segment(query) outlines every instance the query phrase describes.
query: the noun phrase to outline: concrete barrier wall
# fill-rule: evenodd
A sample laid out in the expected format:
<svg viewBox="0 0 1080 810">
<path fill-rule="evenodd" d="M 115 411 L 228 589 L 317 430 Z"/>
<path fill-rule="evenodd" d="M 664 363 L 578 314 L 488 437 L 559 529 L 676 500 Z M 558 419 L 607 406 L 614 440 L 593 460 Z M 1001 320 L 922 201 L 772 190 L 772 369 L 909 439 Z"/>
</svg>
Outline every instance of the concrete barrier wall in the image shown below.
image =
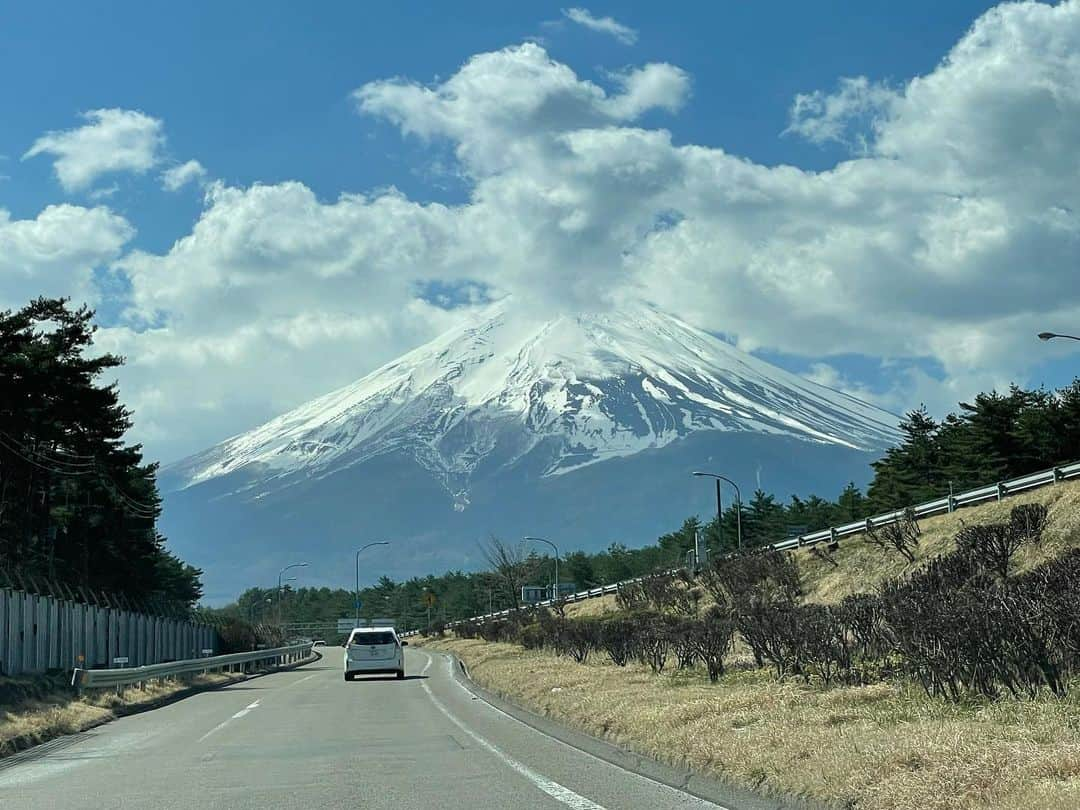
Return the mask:
<svg viewBox="0 0 1080 810">
<path fill-rule="evenodd" d="M 119 665 L 131 667 L 200 657 L 203 648 L 219 652 L 217 633 L 212 627 L 185 621 L 84 604 L 16 590 L 0 589 L 0 675 L 18 675 L 81 667 L 97 668 L 112 667 L 116 658 L 128 658 L 128 663 Z"/>
</svg>

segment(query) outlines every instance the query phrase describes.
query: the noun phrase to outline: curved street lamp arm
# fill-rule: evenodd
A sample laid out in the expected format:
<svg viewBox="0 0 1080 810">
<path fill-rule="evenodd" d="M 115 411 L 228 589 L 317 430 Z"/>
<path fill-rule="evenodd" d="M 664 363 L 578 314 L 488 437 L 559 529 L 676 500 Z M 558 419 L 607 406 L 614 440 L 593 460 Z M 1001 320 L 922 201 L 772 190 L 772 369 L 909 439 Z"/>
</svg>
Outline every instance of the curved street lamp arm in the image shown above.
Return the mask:
<svg viewBox="0 0 1080 810">
<path fill-rule="evenodd" d="M 1080 336 L 1069 335 L 1049 332 L 1043 332 L 1036 335 L 1039 339 L 1045 342 L 1056 338 L 1080 341 Z"/>
</svg>

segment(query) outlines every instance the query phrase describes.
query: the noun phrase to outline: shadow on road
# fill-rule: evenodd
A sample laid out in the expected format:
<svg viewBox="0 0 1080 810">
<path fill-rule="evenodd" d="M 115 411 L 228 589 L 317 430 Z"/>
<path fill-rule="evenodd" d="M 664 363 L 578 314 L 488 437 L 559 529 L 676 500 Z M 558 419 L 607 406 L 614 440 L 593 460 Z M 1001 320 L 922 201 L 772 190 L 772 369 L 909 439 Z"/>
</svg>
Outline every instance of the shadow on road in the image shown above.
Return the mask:
<svg viewBox="0 0 1080 810">
<path fill-rule="evenodd" d="M 355 678 L 353 682 L 393 681 L 398 680 L 395 675 L 389 675 L 387 676 L 362 676 Z M 422 675 L 406 675 L 402 680 L 408 681 L 411 680 L 426 680 L 430 676 Z"/>
</svg>

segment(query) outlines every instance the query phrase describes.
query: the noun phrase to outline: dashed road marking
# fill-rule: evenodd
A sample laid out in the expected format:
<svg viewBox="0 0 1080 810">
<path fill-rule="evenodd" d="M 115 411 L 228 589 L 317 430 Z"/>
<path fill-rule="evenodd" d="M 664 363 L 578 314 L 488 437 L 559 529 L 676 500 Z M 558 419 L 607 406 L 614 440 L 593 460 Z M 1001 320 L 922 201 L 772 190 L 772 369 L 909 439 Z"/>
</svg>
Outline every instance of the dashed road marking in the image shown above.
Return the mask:
<svg viewBox="0 0 1080 810">
<path fill-rule="evenodd" d="M 232 715 L 232 716 L 216 726 L 201 737 L 199 738 L 198 742 L 202 742 L 218 731 L 225 727 L 227 724 L 233 720 L 241 718 L 260 705 L 260 701 L 256 700 L 251 704 Z"/>
</svg>

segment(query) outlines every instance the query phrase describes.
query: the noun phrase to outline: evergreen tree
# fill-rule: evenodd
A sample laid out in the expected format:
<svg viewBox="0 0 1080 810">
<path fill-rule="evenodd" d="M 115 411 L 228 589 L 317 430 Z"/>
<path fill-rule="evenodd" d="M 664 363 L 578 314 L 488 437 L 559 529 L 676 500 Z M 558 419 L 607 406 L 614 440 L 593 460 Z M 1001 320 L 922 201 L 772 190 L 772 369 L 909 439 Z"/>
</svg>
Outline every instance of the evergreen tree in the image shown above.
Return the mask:
<svg viewBox="0 0 1080 810">
<path fill-rule="evenodd" d="M 18 311 L 0 312 L 0 564 L 15 577 L 42 577 L 128 596 L 140 601 L 193 604 L 201 594 L 200 572 L 169 554 L 155 524 L 161 507 L 156 485 L 156 465 L 143 463 L 140 446 L 125 445 L 122 438 L 132 422 L 130 413 L 120 402 L 115 385 L 100 385 L 99 377 L 123 363 L 117 355 L 89 353 L 94 333 L 93 312 L 86 308 L 71 309 L 65 300 L 41 298 Z"/>
</svg>

